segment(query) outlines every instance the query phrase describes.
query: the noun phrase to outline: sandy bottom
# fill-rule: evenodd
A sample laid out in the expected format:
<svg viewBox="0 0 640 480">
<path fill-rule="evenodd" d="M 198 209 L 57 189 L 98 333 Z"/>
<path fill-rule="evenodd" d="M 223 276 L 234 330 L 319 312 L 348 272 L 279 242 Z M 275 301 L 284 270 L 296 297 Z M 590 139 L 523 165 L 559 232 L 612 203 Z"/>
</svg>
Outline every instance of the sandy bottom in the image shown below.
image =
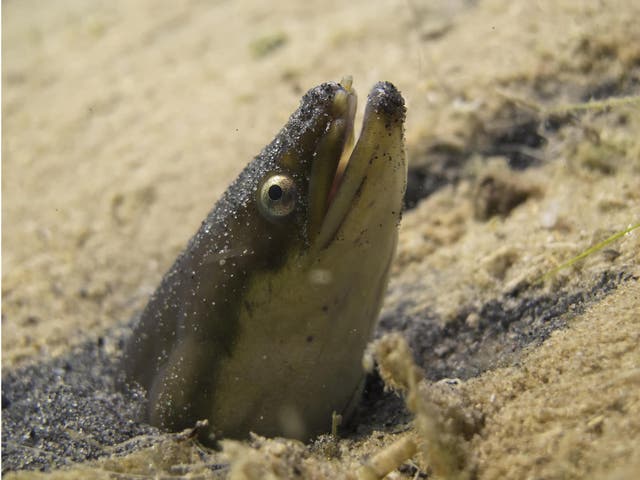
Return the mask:
<svg viewBox="0 0 640 480">
<path fill-rule="evenodd" d="M 640 467 L 640 228 L 619 238 L 574 265 L 541 280 L 554 267 L 640 221 L 640 54 L 639 3 L 619 0 L 586 5 L 568 0 L 455 2 L 251 2 L 89 2 L 71 0 L 46 3 L 27 1 L 3 3 L 2 37 L 2 471 L 10 478 L 282 478 L 356 478 L 357 469 L 395 441 L 416 446 L 399 450 L 390 478 L 638 478 Z M 142 399 L 113 391 L 118 357 L 134 316 L 215 201 L 242 168 L 274 136 L 309 87 L 350 74 L 361 96 L 378 80 L 391 80 L 402 92 L 408 105 L 407 152 L 410 164 L 409 185 L 397 259 L 376 336 L 399 330 L 412 350 L 400 369 L 383 377 L 407 397 L 383 391 L 381 378 L 373 373 L 356 420 L 340 440 L 322 437 L 308 447 L 291 441 L 261 439 L 224 445 L 223 453 L 202 450 L 186 436 L 164 434 L 134 421 Z M 403 377 L 416 363 L 422 381 L 413 394 L 403 384 Z"/>
</svg>

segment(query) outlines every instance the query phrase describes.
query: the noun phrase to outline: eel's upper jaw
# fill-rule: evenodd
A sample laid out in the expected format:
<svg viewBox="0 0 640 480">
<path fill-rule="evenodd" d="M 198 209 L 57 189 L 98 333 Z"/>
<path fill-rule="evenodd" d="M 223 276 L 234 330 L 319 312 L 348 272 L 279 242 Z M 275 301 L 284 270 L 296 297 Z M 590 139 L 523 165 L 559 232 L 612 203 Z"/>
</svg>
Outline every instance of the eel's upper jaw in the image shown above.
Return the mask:
<svg viewBox="0 0 640 480">
<path fill-rule="evenodd" d="M 406 111 L 403 98 L 395 86 L 388 82 L 378 82 L 372 89 L 368 96 L 361 133 L 346 166 L 344 173 L 337 181 L 338 185 L 337 189 L 327 201 L 328 206 L 317 235 L 313 239 L 314 249 L 319 250 L 325 248 L 330 244 L 351 212 L 357 208 L 356 216 L 375 216 L 377 212 L 368 212 L 363 210 L 383 209 L 390 208 L 399 214 L 402 199 L 406 185 L 407 167 L 404 152 L 404 123 Z M 371 202 L 361 202 L 363 194 L 371 198 Z"/>
<path fill-rule="evenodd" d="M 350 150 L 353 142 L 353 130 L 357 99 L 356 92 L 352 89 L 350 77 L 346 77 L 337 87 L 329 113 L 331 120 L 316 147 L 310 173 L 308 199 L 308 228 L 309 238 L 313 240 L 318 234 L 328 210 L 337 170 L 345 151 Z"/>
</svg>

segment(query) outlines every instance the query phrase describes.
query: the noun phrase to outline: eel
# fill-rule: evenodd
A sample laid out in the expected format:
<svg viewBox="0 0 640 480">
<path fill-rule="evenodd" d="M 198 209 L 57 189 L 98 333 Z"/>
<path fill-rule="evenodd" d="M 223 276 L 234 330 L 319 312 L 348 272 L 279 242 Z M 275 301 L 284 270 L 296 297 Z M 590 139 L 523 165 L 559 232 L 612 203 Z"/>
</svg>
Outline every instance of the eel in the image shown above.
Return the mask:
<svg viewBox="0 0 640 480">
<path fill-rule="evenodd" d="M 359 140 L 353 145 L 356 95 L 349 76 L 340 83 L 327 82 L 309 90 L 279 134 L 245 168 L 219 200 L 151 296 L 125 346 L 121 367 L 126 385 L 143 387 L 147 394 L 146 422 L 172 432 L 190 428 L 202 419 L 198 439 L 205 445 L 216 445 L 221 438 L 246 439 L 251 431 L 269 437 L 280 436 L 306 441 L 331 429 L 333 412 L 348 415 L 357 403 L 365 375 L 361 360 L 380 311 L 396 246 L 407 173 L 404 146 L 405 104 L 400 92 L 389 82 L 378 82 L 369 93 Z"/>
</svg>

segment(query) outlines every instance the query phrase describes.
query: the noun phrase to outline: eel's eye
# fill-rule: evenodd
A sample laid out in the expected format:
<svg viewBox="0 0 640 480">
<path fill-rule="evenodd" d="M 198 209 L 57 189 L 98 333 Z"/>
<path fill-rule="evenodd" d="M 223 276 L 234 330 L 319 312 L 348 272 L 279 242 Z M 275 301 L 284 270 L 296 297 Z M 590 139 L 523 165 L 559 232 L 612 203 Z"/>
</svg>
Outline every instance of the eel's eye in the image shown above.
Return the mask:
<svg viewBox="0 0 640 480">
<path fill-rule="evenodd" d="M 258 190 L 258 204 L 260 211 L 268 220 L 277 221 L 286 217 L 295 209 L 297 195 L 295 183 L 291 177 L 281 174 L 273 174 L 263 181 Z"/>
</svg>

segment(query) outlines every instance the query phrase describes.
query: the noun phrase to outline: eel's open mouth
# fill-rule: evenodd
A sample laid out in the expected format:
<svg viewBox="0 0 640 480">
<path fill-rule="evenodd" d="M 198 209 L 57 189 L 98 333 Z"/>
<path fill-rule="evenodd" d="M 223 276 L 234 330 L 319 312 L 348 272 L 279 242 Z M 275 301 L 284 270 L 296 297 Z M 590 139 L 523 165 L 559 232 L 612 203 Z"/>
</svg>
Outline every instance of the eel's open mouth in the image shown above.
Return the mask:
<svg viewBox="0 0 640 480">
<path fill-rule="evenodd" d="M 352 85 L 352 77 L 346 77 L 340 83 L 334 96 L 331 110 L 332 120 L 329 124 L 328 129 L 317 148 L 311 171 L 309 194 L 309 229 L 310 237 L 316 248 L 322 248 L 330 242 L 351 210 L 367 177 L 380 177 L 393 183 L 389 177 L 395 174 L 388 168 L 389 162 L 382 157 L 388 157 L 391 150 L 398 146 L 402 149 L 403 125 L 405 111 L 404 102 L 398 90 L 389 82 L 378 82 L 372 89 L 368 96 L 361 132 L 355 147 L 353 147 L 354 125 L 357 97 Z M 377 175 L 371 175 L 373 169 Z"/>
</svg>

